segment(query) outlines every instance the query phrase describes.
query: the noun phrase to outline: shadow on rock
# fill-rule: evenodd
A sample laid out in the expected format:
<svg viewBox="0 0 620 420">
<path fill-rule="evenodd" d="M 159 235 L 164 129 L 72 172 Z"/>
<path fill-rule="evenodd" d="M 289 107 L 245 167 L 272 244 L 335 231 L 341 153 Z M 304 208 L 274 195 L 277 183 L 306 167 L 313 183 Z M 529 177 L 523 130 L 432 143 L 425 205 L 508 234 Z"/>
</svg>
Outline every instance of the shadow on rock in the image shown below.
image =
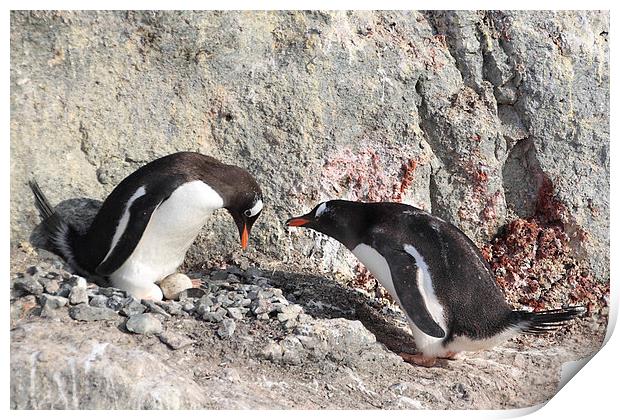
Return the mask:
<svg viewBox="0 0 620 420">
<path fill-rule="evenodd" d="M 63 201 L 53 208 L 65 220 L 80 232 L 85 232 L 92 222 L 102 204 L 102 201 L 86 198 L 76 198 Z M 54 251 L 47 239 L 41 222 L 33 230 L 29 238 L 30 242 L 36 247 L 44 249 L 52 252 Z"/>
<path fill-rule="evenodd" d="M 402 314 L 392 311 L 384 311 L 378 301 L 373 301 L 359 292 L 345 287 L 327 278 L 313 275 L 280 271 L 275 271 L 269 274 L 270 283 L 283 290 L 285 295 L 292 294 L 295 298 L 295 302 L 303 307 L 306 313 L 316 318 L 343 318 L 353 320 L 358 320 L 371 332 L 375 335 L 376 339 L 393 352 L 413 352 L 415 348 L 414 338 L 397 324 L 404 325 L 405 319 Z"/>
</svg>

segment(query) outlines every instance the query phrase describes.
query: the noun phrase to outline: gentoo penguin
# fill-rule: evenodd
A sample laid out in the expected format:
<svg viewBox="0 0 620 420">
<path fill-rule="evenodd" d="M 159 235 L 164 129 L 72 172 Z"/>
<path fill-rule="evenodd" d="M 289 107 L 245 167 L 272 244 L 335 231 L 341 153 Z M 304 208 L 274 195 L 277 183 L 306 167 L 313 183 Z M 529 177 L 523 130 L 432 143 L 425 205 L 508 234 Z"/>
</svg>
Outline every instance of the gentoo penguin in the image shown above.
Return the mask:
<svg viewBox="0 0 620 420">
<path fill-rule="evenodd" d="M 401 203 L 366 203 L 338 200 L 320 203 L 308 214 L 287 220 L 287 226 L 310 228 L 333 237 L 347 247 L 378 280 L 406 313 L 419 354 L 400 353 L 405 361 L 428 367 L 433 366 L 438 358 L 452 358 L 460 351 L 474 351 L 489 348 L 519 333 L 541 334 L 556 328 L 585 311 L 581 306 L 540 312 L 515 311 L 508 305 L 495 281 L 490 268 L 473 242 L 455 226 L 422 210 Z"/>
<path fill-rule="evenodd" d="M 263 209 L 263 197 L 259 185 L 247 171 L 236 166 L 225 164 L 211 157 L 191 152 L 180 152 L 157 159 L 143 166 L 124 179 L 105 200 L 88 230 L 82 234 L 64 220 L 54 211 L 36 183 L 31 180 L 30 185 L 50 244 L 77 272 L 91 277 L 108 279 L 114 287 L 125 290 L 136 298 L 162 300 L 162 291 L 155 283 L 176 271 L 183 261 L 187 251 L 213 211 L 224 208 L 230 213 L 238 228 L 243 249 L 247 247 L 250 230 Z"/>
</svg>

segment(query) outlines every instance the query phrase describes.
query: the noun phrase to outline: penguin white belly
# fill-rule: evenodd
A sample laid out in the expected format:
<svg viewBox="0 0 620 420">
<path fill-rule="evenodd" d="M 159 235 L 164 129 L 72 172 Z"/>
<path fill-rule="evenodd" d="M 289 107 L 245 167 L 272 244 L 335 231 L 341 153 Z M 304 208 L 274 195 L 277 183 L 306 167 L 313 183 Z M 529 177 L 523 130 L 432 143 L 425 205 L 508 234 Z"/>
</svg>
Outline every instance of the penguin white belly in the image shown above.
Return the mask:
<svg viewBox="0 0 620 420">
<path fill-rule="evenodd" d="M 193 181 L 183 185 L 175 190 L 170 197 L 157 207 L 152 214 L 149 222 L 132 254 L 110 277 L 114 286 L 126 290 L 136 297 L 151 297 L 161 299 L 161 296 L 150 296 L 150 293 L 158 294 L 153 285 L 174 272 L 182 263 L 189 248 L 212 212 L 217 209 L 223 207 L 223 200 L 214 190 L 201 181 Z"/>
<path fill-rule="evenodd" d="M 368 245 L 364 244 L 360 244 L 351 251 L 382 285 L 397 302 L 403 308 L 394 286 L 390 269 L 386 259 L 377 251 Z M 438 301 L 433 289 L 430 275 L 428 268 L 421 255 L 411 245 L 405 245 L 404 250 L 415 258 L 418 269 L 416 275 L 419 288 L 429 312 L 434 321 L 442 328 L 447 331 L 442 307 Z M 421 331 L 407 315 L 408 322 L 415 340 L 418 351 L 422 352 L 427 356 L 439 356 L 445 354 L 446 350 L 442 344 L 444 338 L 438 338 L 430 336 Z"/>
<path fill-rule="evenodd" d="M 492 348 L 501 343 L 504 342 L 518 334 L 519 330 L 517 327 L 509 328 L 494 336 L 482 339 L 473 339 L 466 336 L 456 336 L 446 345 L 446 349 L 451 352 L 472 351 L 478 351 Z"/>
</svg>

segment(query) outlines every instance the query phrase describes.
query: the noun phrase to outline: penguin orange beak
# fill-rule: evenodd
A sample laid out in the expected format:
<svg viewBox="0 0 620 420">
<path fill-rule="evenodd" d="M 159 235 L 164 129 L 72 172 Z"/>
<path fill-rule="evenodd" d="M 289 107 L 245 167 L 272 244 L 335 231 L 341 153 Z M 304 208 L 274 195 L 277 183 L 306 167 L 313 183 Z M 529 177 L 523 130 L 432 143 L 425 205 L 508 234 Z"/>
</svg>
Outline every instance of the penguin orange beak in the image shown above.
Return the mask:
<svg viewBox="0 0 620 420">
<path fill-rule="evenodd" d="M 241 237 L 241 245 L 243 250 L 245 250 L 247 247 L 249 239 L 249 232 L 247 226 L 247 224 L 243 224 L 243 229 Z"/>
<path fill-rule="evenodd" d="M 303 217 L 298 217 L 296 218 L 292 218 L 288 220 L 287 219 L 286 225 L 292 227 L 298 227 L 303 226 L 310 222 L 311 221 Z"/>
</svg>

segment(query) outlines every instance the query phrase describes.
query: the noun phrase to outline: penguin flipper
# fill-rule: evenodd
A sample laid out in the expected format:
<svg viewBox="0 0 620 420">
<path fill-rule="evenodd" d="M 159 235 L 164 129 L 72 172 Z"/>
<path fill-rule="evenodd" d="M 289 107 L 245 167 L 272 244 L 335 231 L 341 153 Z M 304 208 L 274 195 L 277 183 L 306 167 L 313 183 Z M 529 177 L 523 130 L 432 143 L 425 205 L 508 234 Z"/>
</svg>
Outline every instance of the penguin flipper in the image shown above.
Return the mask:
<svg viewBox="0 0 620 420">
<path fill-rule="evenodd" d="M 442 338 L 446 336 L 446 332 L 437 323 L 432 317 L 428 310 L 419 284 L 418 273 L 419 269 L 413 256 L 402 250 L 395 249 L 387 246 L 377 248 L 378 250 L 388 263 L 392 277 L 392 281 L 396 292 L 403 308 L 409 317 L 418 328 L 427 335 L 438 338 Z M 406 308 L 416 308 L 413 310 Z"/>
<path fill-rule="evenodd" d="M 129 209 L 129 219 L 124 231 L 113 248 L 96 268 L 95 272 L 102 276 L 108 276 L 121 267 L 124 262 L 129 258 L 137 246 L 154 212 L 157 208 L 165 199 L 152 195 L 143 195 L 135 200 Z"/>
</svg>

